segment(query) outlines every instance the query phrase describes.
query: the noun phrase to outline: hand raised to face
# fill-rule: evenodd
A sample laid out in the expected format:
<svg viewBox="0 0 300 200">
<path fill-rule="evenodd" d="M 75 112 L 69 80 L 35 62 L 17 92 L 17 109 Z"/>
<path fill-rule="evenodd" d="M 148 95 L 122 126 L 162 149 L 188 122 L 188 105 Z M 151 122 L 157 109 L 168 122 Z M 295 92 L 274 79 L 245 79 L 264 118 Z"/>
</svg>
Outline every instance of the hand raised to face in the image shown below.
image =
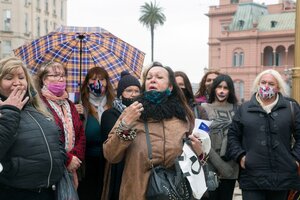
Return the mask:
<svg viewBox="0 0 300 200">
<path fill-rule="evenodd" d="M 23 86 L 18 86 L 14 88 L 14 89 L 5 101 L 0 100 L 0 106 L 5 105 L 11 105 L 16 107 L 20 109 L 21 110 L 27 102 L 29 99 L 29 97 L 28 96 L 24 98 L 24 97 L 26 93 L 26 88 Z"/>
<path fill-rule="evenodd" d="M 136 101 L 135 101 L 128 107 L 123 111 L 122 115 L 122 119 L 128 126 L 132 126 L 135 121 L 141 116 L 141 113 L 144 109 L 142 104 Z"/>
</svg>

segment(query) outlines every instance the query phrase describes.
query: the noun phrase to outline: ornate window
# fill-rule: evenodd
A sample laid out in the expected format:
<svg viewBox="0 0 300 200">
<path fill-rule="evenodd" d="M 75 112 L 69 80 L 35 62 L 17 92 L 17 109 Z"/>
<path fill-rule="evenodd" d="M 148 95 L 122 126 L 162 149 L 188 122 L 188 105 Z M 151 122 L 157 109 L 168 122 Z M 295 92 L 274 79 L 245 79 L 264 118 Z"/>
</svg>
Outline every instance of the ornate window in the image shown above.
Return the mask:
<svg viewBox="0 0 300 200">
<path fill-rule="evenodd" d="M 10 40 L 3 40 L 2 43 L 2 56 L 3 58 L 10 55 L 12 50 L 12 45 Z"/>
<path fill-rule="evenodd" d="M 3 26 L 4 24 L 3 30 L 6 31 L 11 31 L 11 10 L 4 10 L 3 15 L 4 13 L 3 22 Z"/>
<path fill-rule="evenodd" d="M 242 49 L 236 49 L 233 53 L 233 58 L 232 63 L 233 67 L 240 67 L 244 65 L 244 53 Z"/>
</svg>

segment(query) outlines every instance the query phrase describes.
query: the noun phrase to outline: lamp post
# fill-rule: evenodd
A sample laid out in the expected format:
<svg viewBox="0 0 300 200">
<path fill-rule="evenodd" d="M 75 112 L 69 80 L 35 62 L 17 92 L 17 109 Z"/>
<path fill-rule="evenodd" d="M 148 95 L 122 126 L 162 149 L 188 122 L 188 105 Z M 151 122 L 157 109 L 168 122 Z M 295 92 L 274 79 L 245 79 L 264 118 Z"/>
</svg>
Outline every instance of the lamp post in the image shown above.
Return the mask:
<svg viewBox="0 0 300 200">
<path fill-rule="evenodd" d="M 300 102 L 300 56 L 298 56 L 300 53 L 300 0 L 297 0 L 296 3 L 296 11 L 295 33 L 295 51 L 294 60 L 295 60 L 294 64 L 294 68 L 292 68 L 292 97 L 299 102 Z"/>
</svg>

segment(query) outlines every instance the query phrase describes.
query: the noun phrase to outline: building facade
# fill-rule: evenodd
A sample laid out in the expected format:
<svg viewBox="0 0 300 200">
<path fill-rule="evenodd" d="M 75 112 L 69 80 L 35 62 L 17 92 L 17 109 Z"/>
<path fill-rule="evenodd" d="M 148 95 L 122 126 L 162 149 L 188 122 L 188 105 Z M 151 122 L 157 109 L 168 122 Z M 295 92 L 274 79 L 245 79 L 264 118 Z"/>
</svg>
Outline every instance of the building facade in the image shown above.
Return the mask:
<svg viewBox="0 0 300 200">
<path fill-rule="evenodd" d="M 3 58 L 12 53 L 12 50 L 30 41 L 46 34 L 54 30 L 62 25 L 66 25 L 67 21 L 67 0 L 0 0 L 0 59 Z"/>
<path fill-rule="evenodd" d="M 240 101 L 248 100 L 251 95 L 251 90 L 252 84 L 256 76 L 262 71 L 268 69 L 274 69 L 280 72 L 290 86 L 290 79 L 289 75 L 290 69 L 294 67 L 295 37 L 295 13 L 296 5 L 294 1 L 290 0 L 279 0 L 277 4 L 267 5 L 254 3 L 253 0 L 220 0 L 219 5 L 210 7 L 207 15 L 209 18 L 209 70 L 218 70 L 223 73 L 229 74 L 232 78 L 235 84 L 237 96 Z"/>
</svg>

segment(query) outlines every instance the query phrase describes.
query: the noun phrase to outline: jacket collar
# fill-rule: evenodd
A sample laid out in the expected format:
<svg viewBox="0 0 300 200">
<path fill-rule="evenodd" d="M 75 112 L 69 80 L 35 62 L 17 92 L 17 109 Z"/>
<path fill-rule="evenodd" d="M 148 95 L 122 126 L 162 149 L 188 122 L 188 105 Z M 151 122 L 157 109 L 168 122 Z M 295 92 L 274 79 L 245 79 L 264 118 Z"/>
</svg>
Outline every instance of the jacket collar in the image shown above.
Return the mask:
<svg viewBox="0 0 300 200">
<path fill-rule="evenodd" d="M 249 108 L 248 106 L 248 111 L 251 112 L 264 112 L 265 114 L 265 111 L 256 99 L 256 94 L 253 94 L 251 98 Z M 288 106 L 285 99 L 281 93 L 278 93 L 279 97 L 279 99 L 277 103 L 273 108 L 272 111 L 278 110 L 279 109 L 288 107 Z"/>
</svg>

